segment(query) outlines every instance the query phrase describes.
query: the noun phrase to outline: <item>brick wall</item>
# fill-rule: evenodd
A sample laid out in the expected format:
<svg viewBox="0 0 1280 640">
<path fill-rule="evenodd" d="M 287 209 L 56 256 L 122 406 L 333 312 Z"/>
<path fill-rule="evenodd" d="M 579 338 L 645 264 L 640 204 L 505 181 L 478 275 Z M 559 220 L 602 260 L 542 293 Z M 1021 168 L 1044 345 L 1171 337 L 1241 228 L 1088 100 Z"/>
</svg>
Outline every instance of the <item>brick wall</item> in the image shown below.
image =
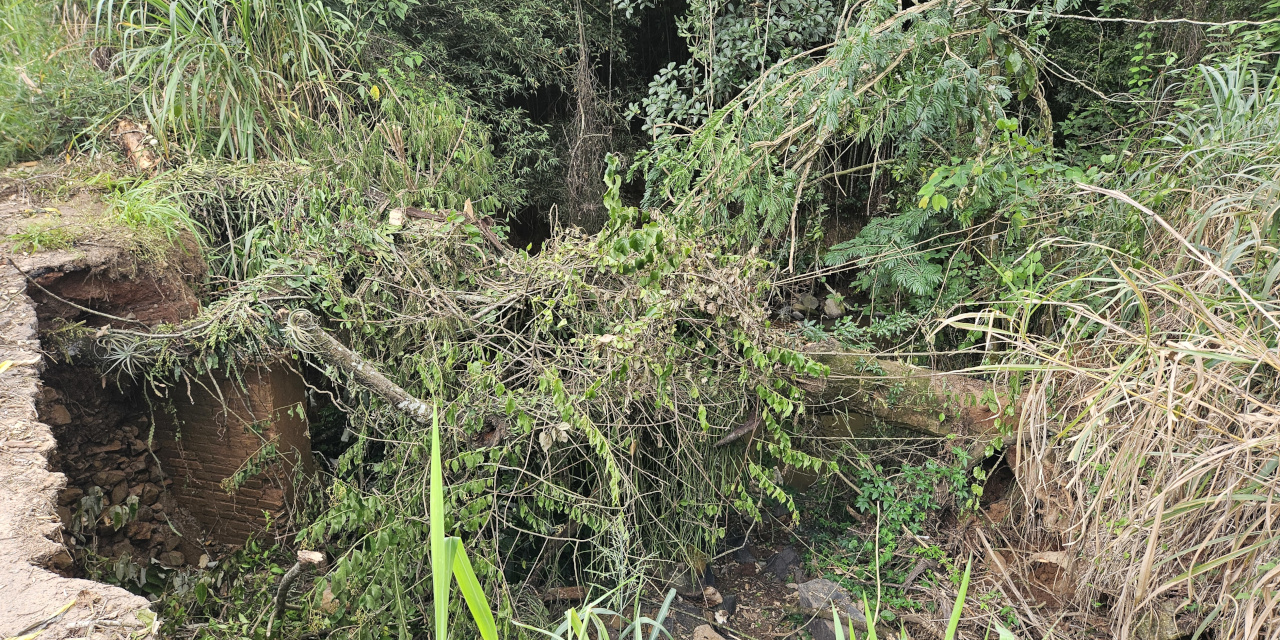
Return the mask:
<svg viewBox="0 0 1280 640">
<path fill-rule="evenodd" d="M 296 472 L 311 473 L 314 469 L 305 411 L 305 388 L 298 374 L 281 365 L 247 369 L 240 379 L 208 378 L 174 393 L 175 416 L 157 414 L 155 446 L 180 507 L 187 511 L 203 531 L 217 543 L 241 544 L 250 534 L 261 531 L 265 523 L 264 512 L 278 514 L 288 499 Z M 226 484 L 241 468 L 247 468 L 269 442 L 275 445 L 280 455 L 236 490 L 228 493 Z"/>
</svg>

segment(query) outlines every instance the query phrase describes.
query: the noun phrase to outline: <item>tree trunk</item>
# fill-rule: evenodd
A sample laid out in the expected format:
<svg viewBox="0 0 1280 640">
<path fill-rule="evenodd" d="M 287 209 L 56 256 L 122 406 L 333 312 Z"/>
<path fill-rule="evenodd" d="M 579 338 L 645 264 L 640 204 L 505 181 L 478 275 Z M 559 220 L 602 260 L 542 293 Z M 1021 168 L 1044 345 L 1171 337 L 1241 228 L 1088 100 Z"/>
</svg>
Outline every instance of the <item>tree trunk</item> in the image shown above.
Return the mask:
<svg viewBox="0 0 1280 640">
<path fill-rule="evenodd" d="M 1018 424 L 1020 405 L 1012 400 L 1007 388 L 961 374 L 940 372 L 854 352 L 809 352 L 808 356 L 830 367 L 830 375 L 816 385 L 820 388 L 809 393 L 811 405 L 840 405 L 844 408 L 931 435 L 944 436 L 952 434 L 970 436 L 994 435 L 1003 427 L 1007 431 Z"/>
<path fill-rule="evenodd" d="M 277 319 L 294 331 L 295 342 L 300 350 L 318 356 L 322 361 L 338 370 L 348 373 L 361 385 L 380 397 L 400 411 L 421 424 L 430 424 L 431 418 L 428 405 L 410 394 L 379 372 L 373 365 L 339 342 L 320 327 L 312 313 L 303 309 L 296 309 L 291 312 L 281 309 Z"/>
</svg>

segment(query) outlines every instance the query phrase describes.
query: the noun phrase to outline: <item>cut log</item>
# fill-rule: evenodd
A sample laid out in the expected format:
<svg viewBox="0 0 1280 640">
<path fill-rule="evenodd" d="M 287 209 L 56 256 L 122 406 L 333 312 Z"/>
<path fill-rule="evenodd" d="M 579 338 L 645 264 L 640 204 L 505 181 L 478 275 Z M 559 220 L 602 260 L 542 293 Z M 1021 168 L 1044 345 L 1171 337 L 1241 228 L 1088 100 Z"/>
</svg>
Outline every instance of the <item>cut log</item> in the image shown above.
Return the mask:
<svg viewBox="0 0 1280 640">
<path fill-rule="evenodd" d="M 139 170 L 148 171 L 157 167 L 159 162 L 154 151 L 148 143 L 150 136 L 144 125 L 138 124 L 126 119 L 121 119 L 117 124 L 115 134 L 119 137 L 121 145 L 125 148 L 128 156 Z"/>
<path fill-rule="evenodd" d="M 935 371 L 855 352 L 809 352 L 808 356 L 830 367 L 830 374 L 809 392 L 810 405 L 836 405 L 917 431 L 937 436 L 951 435 L 976 436 L 994 435 L 1002 429 L 1007 431 L 1018 424 L 1020 406 L 1005 387 L 961 374 Z"/>
</svg>

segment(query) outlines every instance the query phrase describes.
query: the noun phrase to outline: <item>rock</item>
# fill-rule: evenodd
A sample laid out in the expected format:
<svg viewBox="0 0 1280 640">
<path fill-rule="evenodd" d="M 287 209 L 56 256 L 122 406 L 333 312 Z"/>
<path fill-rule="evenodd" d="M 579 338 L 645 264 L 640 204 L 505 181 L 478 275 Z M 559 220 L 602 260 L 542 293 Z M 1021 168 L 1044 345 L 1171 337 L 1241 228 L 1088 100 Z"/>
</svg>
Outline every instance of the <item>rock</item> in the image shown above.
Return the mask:
<svg viewBox="0 0 1280 640">
<path fill-rule="evenodd" d="M 739 596 L 735 594 L 723 595 L 722 604 L 717 608 L 717 612 L 723 612 L 726 619 L 732 616 L 736 613 L 736 608 L 739 600 Z"/>
<path fill-rule="evenodd" d="M 155 524 L 151 522 L 136 520 L 126 525 L 125 530 L 127 536 L 131 539 L 137 541 L 145 541 L 151 539 Z"/>
<path fill-rule="evenodd" d="M 792 305 L 794 311 L 798 311 L 806 315 L 812 315 L 817 313 L 821 305 L 820 301 L 812 294 L 807 293 L 801 295 Z"/>
<path fill-rule="evenodd" d="M 126 479 L 127 474 L 120 470 L 116 469 L 110 469 L 95 473 L 92 477 L 93 483 L 100 487 L 113 487 Z"/>
<path fill-rule="evenodd" d="M 148 482 L 134 488 L 131 492 L 131 495 L 137 495 L 141 504 L 148 505 L 155 503 L 160 494 L 160 488 L 153 483 Z"/>
<path fill-rule="evenodd" d="M 61 571 L 65 571 L 71 568 L 74 564 L 74 560 L 70 553 L 65 549 L 61 549 L 50 558 L 50 562 L 54 569 Z"/>
<path fill-rule="evenodd" d="M 118 440 L 116 440 L 97 447 L 93 447 L 83 450 L 82 454 L 89 456 L 99 455 L 103 453 L 118 451 L 124 448 L 123 443 Z"/>
<path fill-rule="evenodd" d="M 148 465 L 148 460 L 144 457 L 139 457 L 123 468 L 128 474 L 136 474 L 147 469 Z"/>
<path fill-rule="evenodd" d="M 842 616 L 852 618 L 855 622 L 855 626 L 865 627 L 865 617 L 860 609 L 855 606 L 850 595 L 844 588 L 832 581 L 824 579 L 816 579 L 798 585 L 798 605 L 804 608 L 829 611 L 833 604 Z"/>
<path fill-rule="evenodd" d="M 713 608 L 718 606 L 723 602 L 723 598 L 716 588 L 708 586 L 703 589 L 703 597 L 707 606 Z"/>
<path fill-rule="evenodd" d="M 60 522 L 65 526 L 71 524 L 72 513 L 70 508 L 66 506 L 58 506 L 55 511 Z"/>
<path fill-rule="evenodd" d="M 107 557 L 112 559 L 121 557 L 122 556 L 131 556 L 133 551 L 132 543 L 126 539 L 110 546 Z"/>
<path fill-rule="evenodd" d="M 125 500 L 129 497 L 129 485 L 125 482 L 120 482 L 111 490 L 111 503 L 114 505 L 119 505 L 124 504 Z"/>
<path fill-rule="evenodd" d="M 745 545 L 734 552 L 734 560 L 739 563 L 744 564 L 754 564 L 757 560 L 748 546 Z"/>
<path fill-rule="evenodd" d="M 56 426 L 63 426 L 71 423 L 72 419 L 70 413 L 64 405 L 58 404 L 50 407 L 42 418 L 46 423 Z"/>
<path fill-rule="evenodd" d="M 163 545 L 166 552 L 171 552 L 177 548 L 182 542 L 182 537 L 174 535 L 166 538 Z"/>
<path fill-rule="evenodd" d="M 814 618 L 807 624 L 805 628 L 813 640 L 836 640 L 835 630 L 833 622 L 824 618 Z M 842 627 L 846 629 L 845 636 L 848 637 L 846 624 L 842 619 Z"/>
<path fill-rule="evenodd" d="M 788 580 L 793 570 L 799 566 L 800 560 L 800 556 L 793 547 L 788 546 L 772 556 L 766 563 L 764 567 L 764 572 L 772 575 L 780 581 L 784 581 Z"/>
<path fill-rule="evenodd" d="M 844 311 L 843 304 L 833 298 L 827 297 L 822 305 L 823 314 L 829 318 L 835 319 L 844 316 Z"/>
<path fill-rule="evenodd" d="M 708 624 L 697 626 L 693 631 L 693 640 L 724 640 L 723 636 L 719 634 Z"/>
<path fill-rule="evenodd" d="M 59 494 L 59 504 L 63 506 L 72 506 L 78 503 L 84 494 L 83 490 L 77 487 L 68 487 Z"/>
<path fill-rule="evenodd" d="M 180 552 L 176 551 L 168 551 L 159 555 L 160 562 L 164 565 L 172 567 L 178 567 L 184 565 L 186 562 L 184 555 Z"/>
</svg>

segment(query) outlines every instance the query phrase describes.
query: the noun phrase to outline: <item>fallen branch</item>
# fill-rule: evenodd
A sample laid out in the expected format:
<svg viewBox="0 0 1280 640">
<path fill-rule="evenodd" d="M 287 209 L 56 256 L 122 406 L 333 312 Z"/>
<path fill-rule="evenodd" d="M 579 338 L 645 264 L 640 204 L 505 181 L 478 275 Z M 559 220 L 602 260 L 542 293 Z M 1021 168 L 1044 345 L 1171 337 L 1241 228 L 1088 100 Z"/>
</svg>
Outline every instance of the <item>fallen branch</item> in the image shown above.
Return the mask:
<svg viewBox="0 0 1280 640">
<path fill-rule="evenodd" d="M 274 622 L 282 616 L 286 608 L 286 602 L 289 591 L 293 584 L 301 574 L 304 568 L 313 566 L 318 567 L 323 566 L 325 561 L 324 555 L 319 552 L 302 550 L 297 553 L 297 561 L 284 576 L 277 590 L 274 609 L 269 619 L 266 634 L 268 638 L 273 637 Z"/>
<path fill-rule="evenodd" d="M 128 156 L 139 170 L 148 171 L 158 166 L 159 162 L 154 152 L 148 144 L 150 136 L 145 127 L 123 118 L 117 124 L 115 135 L 119 137 L 121 144 L 126 150 Z"/>
<path fill-rule="evenodd" d="M 761 422 L 760 415 L 758 409 L 753 408 L 749 414 L 744 424 L 735 429 L 715 443 L 713 447 L 722 447 L 734 442 L 755 431 Z"/>
<path fill-rule="evenodd" d="M 295 343 L 300 350 L 317 356 L 327 364 L 350 375 L 359 383 L 417 422 L 427 424 L 430 418 L 428 405 L 410 394 L 379 372 L 375 367 L 353 351 L 344 346 L 320 327 L 312 313 L 304 309 L 290 311 L 283 309 L 277 313 L 277 319 L 289 329 Z"/>
</svg>

